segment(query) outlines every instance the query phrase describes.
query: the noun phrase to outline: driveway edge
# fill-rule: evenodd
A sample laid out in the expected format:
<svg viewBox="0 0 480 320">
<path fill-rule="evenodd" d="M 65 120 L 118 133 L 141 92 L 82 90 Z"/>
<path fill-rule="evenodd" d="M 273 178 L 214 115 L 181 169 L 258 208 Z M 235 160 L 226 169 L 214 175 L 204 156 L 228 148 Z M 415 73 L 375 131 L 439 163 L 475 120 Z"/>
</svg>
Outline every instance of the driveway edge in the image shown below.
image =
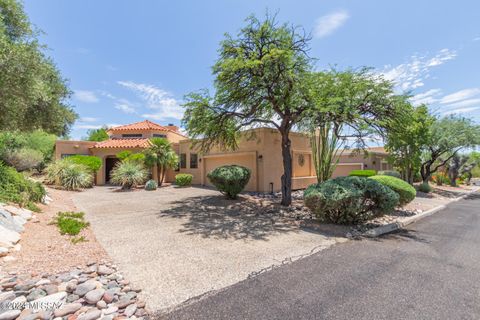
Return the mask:
<svg viewBox="0 0 480 320">
<path fill-rule="evenodd" d="M 446 208 L 450 204 L 461 200 L 465 198 L 469 195 L 478 191 L 479 190 L 475 190 L 453 199 L 444 205 L 440 205 L 436 207 L 426 211 L 422 213 L 408 218 L 401 222 L 396 222 L 388 224 L 375 228 L 369 230 L 363 233 L 363 236 L 372 238 L 396 231 L 409 225 L 433 214 Z"/>
</svg>

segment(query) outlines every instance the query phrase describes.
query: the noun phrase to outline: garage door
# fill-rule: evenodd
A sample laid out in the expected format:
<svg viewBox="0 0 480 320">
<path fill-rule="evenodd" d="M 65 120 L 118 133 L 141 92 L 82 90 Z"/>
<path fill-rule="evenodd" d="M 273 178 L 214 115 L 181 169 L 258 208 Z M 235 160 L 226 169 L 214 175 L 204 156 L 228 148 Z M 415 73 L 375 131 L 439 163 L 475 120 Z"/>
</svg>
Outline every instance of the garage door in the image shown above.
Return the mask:
<svg viewBox="0 0 480 320">
<path fill-rule="evenodd" d="M 335 177 L 344 176 L 348 176 L 349 173 L 353 170 L 360 170 L 362 169 L 362 165 L 360 164 L 338 164 L 332 176 L 333 178 Z"/>
<path fill-rule="evenodd" d="M 204 181 L 207 186 L 212 186 L 206 175 L 213 170 L 218 167 L 225 165 L 238 165 L 246 167 L 251 170 L 251 176 L 249 182 L 244 190 L 251 191 L 256 191 L 256 174 L 254 162 L 257 159 L 252 155 L 242 155 L 240 156 L 224 156 L 218 157 L 204 158 L 205 164 L 205 174 Z"/>
</svg>

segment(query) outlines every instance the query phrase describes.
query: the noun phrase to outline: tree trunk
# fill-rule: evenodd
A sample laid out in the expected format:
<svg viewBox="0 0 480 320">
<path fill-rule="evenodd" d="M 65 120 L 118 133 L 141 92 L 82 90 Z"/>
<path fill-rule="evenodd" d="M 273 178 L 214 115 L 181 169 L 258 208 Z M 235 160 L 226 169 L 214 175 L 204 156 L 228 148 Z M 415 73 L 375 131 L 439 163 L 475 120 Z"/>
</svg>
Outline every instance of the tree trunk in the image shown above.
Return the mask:
<svg viewBox="0 0 480 320">
<path fill-rule="evenodd" d="M 430 179 L 432 173 L 431 171 L 430 164 L 426 163 L 427 164 L 422 164 L 420 172 L 421 174 L 423 184 L 424 183 L 428 183 Z"/>
<path fill-rule="evenodd" d="M 282 138 L 282 153 L 284 172 L 281 178 L 281 183 L 282 199 L 281 204 L 285 206 L 289 206 L 292 201 L 291 191 L 292 185 L 292 163 L 291 146 L 291 142 L 289 138 L 288 130 L 280 131 Z"/>
<path fill-rule="evenodd" d="M 157 162 L 156 166 L 157 172 L 157 181 L 158 186 L 161 186 L 161 182 L 162 184 L 161 179 L 160 166 Z"/>
</svg>

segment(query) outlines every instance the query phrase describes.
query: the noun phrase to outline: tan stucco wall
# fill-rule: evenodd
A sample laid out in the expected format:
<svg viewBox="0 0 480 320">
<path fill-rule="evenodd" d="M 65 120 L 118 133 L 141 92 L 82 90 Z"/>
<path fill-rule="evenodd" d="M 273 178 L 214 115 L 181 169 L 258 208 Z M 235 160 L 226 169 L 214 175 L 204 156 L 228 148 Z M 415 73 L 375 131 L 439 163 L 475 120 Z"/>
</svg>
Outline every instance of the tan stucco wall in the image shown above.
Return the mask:
<svg viewBox="0 0 480 320">
<path fill-rule="evenodd" d="M 162 134 L 167 136 L 166 139 L 172 143 L 177 143 L 182 140 L 186 139 L 186 137 L 178 133 L 170 131 L 158 130 L 114 130 L 116 131 L 112 133 L 111 132 L 110 137 L 114 139 L 122 138 L 122 134 L 142 134 L 142 138 L 152 138 L 154 134 Z"/>
<path fill-rule="evenodd" d="M 61 159 L 62 155 L 68 155 L 77 154 L 86 155 L 90 155 L 89 148 L 94 146 L 97 142 L 85 141 L 73 141 L 61 140 L 57 140 L 55 146 L 55 159 Z"/>
</svg>

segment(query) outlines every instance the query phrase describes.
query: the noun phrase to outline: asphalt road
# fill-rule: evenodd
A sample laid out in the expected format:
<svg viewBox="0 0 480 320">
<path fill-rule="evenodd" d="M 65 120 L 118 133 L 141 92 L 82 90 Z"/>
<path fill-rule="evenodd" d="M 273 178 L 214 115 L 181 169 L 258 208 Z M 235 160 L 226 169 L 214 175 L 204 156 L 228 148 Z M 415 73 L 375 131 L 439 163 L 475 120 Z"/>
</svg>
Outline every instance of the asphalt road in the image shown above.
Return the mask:
<svg viewBox="0 0 480 320">
<path fill-rule="evenodd" d="M 399 319 L 480 319 L 480 194 L 475 194 L 464 200 L 452 204 L 446 209 L 416 223 L 406 230 L 374 239 L 347 242 L 285 266 L 267 272 L 186 304 L 168 314 L 159 317 L 167 319 Z"/>
</svg>

